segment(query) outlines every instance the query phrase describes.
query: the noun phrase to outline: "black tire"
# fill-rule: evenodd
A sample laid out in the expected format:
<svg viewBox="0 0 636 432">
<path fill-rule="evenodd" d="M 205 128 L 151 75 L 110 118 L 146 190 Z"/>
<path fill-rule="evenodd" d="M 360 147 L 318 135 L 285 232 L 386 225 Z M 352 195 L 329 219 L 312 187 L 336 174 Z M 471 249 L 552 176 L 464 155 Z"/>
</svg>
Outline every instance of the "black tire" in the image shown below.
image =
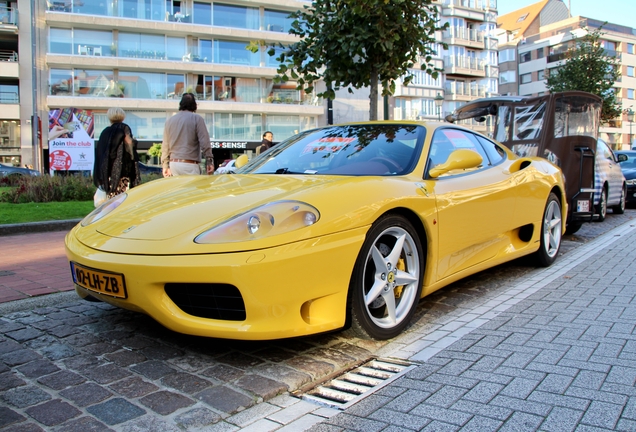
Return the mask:
<svg viewBox="0 0 636 432">
<path fill-rule="evenodd" d="M 424 272 L 424 257 L 420 240 L 411 223 L 403 217 L 395 215 L 379 219 L 370 229 L 356 261 L 349 289 L 350 301 L 350 334 L 357 337 L 381 340 L 392 338 L 400 334 L 409 323 L 415 311 L 421 295 Z"/>
<path fill-rule="evenodd" d="M 614 214 L 624 214 L 626 206 L 626 194 L 627 194 L 625 185 L 623 185 L 621 193 L 621 197 L 620 201 L 618 205 L 612 207 L 612 210 Z"/>
<path fill-rule="evenodd" d="M 566 225 L 566 229 L 565 233 L 566 235 L 570 235 L 574 234 L 579 231 L 582 226 L 582 222 L 571 222 Z"/>
<path fill-rule="evenodd" d="M 607 190 L 605 186 L 601 189 L 601 194 L 600 196 L 599 203 L 596 208 L 596 212 L 598 216 L 598 218 L 594 220 L 601 222 L 605 220 L 607 213 Z"/>
<path fill-rule="evenodd" d="M 560 249 L 562 237 L 562 221 L 561 204 L 556 195 L 551 193 L 547 201 L 543 216 L 540 239 L 540 246 L 539 250 L 535 252 L 535 258 L 538 265 L 545 267 L 550 266 L 556 259 Z"/>
</svg>

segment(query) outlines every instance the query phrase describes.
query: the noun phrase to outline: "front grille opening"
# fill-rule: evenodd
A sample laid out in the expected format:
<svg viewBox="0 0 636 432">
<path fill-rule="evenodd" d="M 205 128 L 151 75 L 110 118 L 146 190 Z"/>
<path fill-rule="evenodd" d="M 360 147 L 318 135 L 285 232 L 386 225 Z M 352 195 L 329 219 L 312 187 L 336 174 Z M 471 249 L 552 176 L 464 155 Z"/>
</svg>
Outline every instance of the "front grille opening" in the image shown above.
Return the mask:
<svg viewBox="0 0 636 432">
<path fill-rule="evenodd" d="M 233 321 L 244 321 L 246 317 L 245 305 L 240 292 L 236 287 L 227 284 L 195 283 L 167 283 L 164 288 L 166 293 L 169 297 L 180 309 L 186 313 L 197 317 Z"/>
<path fill-rule="evenodd" d="M 415 367 L 409 363 L 392 359 L 374 359 L 362 365 L 345 372 L 333 379 L 306 392 L 302 397 L 306 401 L 343 410 L 385 386 Z"/>
</svg>

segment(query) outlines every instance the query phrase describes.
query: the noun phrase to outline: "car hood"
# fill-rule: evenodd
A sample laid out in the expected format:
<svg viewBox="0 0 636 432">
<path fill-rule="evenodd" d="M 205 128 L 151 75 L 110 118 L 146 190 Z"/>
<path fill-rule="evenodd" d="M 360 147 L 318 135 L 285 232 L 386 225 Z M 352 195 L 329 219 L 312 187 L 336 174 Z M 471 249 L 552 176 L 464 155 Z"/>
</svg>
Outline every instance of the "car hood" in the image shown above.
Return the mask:
<svg viewBox="0 0 636 432">
<path fill-rule="evenodd" d="M 384 178 L 328 176 L 260 175 L 226 175 L 222 176 L 182 176 L 154 181 L 130 190 L 127 198 L 119 207 L 103 218 L 85 227 L 78 225 L 71 234 L 86 246 L 103 251 L 157 255 L 180 253 L 207 253 L 241 251 L 265 248 L 363 226 L 373 220 L 375 213 L 391 200 L 391 193 L 386 181 L 393 183 L 401 181 Z M 255 240 L 224 244 L 202 245 L 194 243 L 194 238 L 201 233 L 230 219 L 262 205 L 281 200 L 296 200 L 308 203 L 318 209 L 322 218 L 315 225 L 285 234 Z M 416 187 L 410 182 L 406 182 L 412 191 Z M 387 192 L 380 192 L 375 198 L 374 193 L 383 190 Z M 382 204 L 373 204 L 379 200 Z"/>
</svg>

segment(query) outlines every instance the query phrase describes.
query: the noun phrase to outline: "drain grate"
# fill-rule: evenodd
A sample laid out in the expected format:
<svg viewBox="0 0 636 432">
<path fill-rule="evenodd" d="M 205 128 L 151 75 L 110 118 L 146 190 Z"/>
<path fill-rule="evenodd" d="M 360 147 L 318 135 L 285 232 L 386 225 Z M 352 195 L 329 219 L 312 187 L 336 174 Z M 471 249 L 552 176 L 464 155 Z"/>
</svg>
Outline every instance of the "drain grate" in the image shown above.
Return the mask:
<svg viewBox="0 0 636 432">
<path fill-rule="evenodd" d="M 409 363 L 391 359 L 374 359 L 351 370 L 347 371 L 335 378 L 314 388 L 302 395 L 302 400 L 343 410 L 385 386 L 415 367 Z"/>
</svg>

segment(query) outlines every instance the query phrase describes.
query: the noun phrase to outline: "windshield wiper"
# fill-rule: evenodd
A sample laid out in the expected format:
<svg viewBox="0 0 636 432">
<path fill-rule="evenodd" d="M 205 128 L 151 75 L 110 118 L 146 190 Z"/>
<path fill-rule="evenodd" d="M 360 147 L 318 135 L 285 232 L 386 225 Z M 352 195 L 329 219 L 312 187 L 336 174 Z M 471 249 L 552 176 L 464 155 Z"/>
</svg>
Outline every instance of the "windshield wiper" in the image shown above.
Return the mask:
<svg viewBox="0 0 636 432">
<path fill-rule="evenodd" d="M 276 170 L 274 174 L 308 174 L 305 172 L 297 172 L 291 171 L 287 168 L 280 168 Z"/>
</svg>

